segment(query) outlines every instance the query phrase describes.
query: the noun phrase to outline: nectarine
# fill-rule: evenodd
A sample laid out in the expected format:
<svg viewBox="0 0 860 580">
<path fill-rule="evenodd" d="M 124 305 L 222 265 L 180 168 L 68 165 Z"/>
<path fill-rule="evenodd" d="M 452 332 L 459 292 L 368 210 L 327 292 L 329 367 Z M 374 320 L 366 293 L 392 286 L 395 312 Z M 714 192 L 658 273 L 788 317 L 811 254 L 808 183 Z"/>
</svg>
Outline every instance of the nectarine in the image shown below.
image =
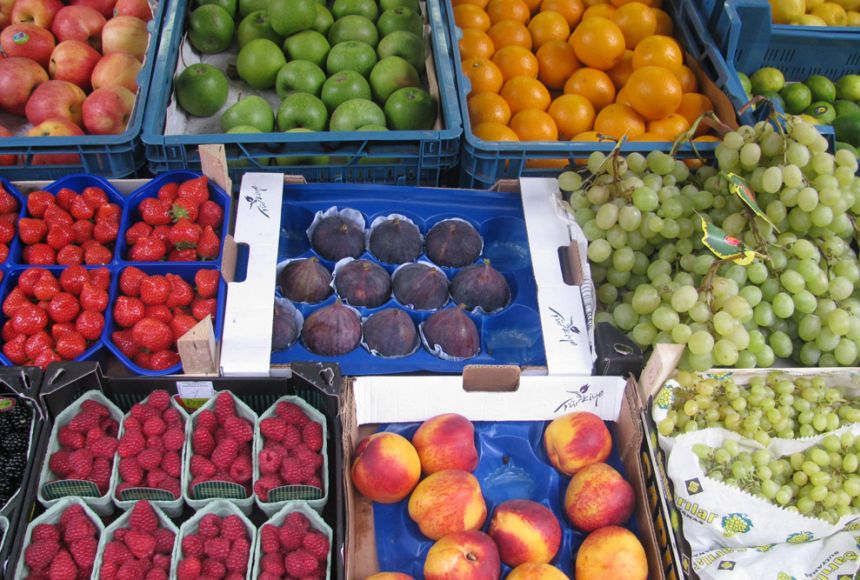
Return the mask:
<svg viewBox="0 0 860 580">
<path fill-rule="evenodd" d="M 360 493 L 372 500 L 381 503 L 395 503 L 405 498 L 420 480 L 421 468 L 417 452 L 409 441 L 400 435 L 389 432 L 381 432 L 370 435 L 359 443 L 355 450 L 351 473 L 352 481 Z"/>
<path fill-rule="evenodd" d="M 627 529 L 617 526 L 607 526 L 594 531 L 588 535 L 581 545 L 576 555 L 575 570 L 575 580 L 606 580 L 612 578 L 628 580 L 645 580 L 648 576 L 648 564 L 644 549 L 636 536 Z"/>
<path fill-rule="evenodd" d="M 479 531 L 466 531 L 447 535 L 435 543 L 429 550 L 424 566 L 424 574 L 425 580 L 495 580 L 499 578 L 501 570 L 499 555 L 496 545 L 490 537 Z"/>
<path fill-rule="evenodd" d="M 474 471 L 478 464 L 478 454 L 475 445 L 473 424 L 466 418 L 458 414 L 451 413 L 436 416 L 425 421 L 417 430 L 413 436 L 412 442 L 418 453 L 421 462 L 423 474 L 427 475 L 447 469 L 461 469 L 469 472 Z"/>
<path fill-rule="evenodd" d="M 413 577 L 406 574 L 395 572 L 382 572 L 366 577 L 366 580 L 414 580 Z"/>
<path fill-rule="evenodd" d="M 417 523 L 423 535 L 435 540 L 452 533 L 479 529 L 486 520 L 487 508 L 478 481 L 471 473 L 461 470 L 444 470 L 432 474 L 419 483 L 409 499 L 408 512 L 411 519 Z"/>
<path fill-rule="evenodd" d="M 548 426 L 544 434 L 544 445 L 552 465 L 567 475 L 572 475 L 587 465 L 605 461 L 611 452 L 612 438 L 602 419 L 591 412 L 580 411 L 568 414 L 553 420 Z"/>
<path fill-rule="evenodd" d="M 554 558 L 561 544 L 562 532 L 558 521 L 550 509 L 539 503 L 529 500 L 508 500 L 499 505 L 496 509 L 491 520 L 488 532 L 498 546 L 501 560 L 507 565 L 515 567 L 527 562 L 548 563 Z"/>
<path fill-rule="evenodd" d="M 549 564 L 539 563 L 525 563 L 513 569 L 510 574 L 506 577 L 506 580 L 568 580 L 567 576 L 557 568 Z"/>
<path fill-rule="evenodd" d="M 572 524 L 578 529 L 589 532 L 608 525 L 622 525 L 629 519 L 635 507 L 635 495 L 632 487 L 615 469 L 604 463 L 597 463 L 588 466 L 577 472 L 569 483 L 564 500 L 565 511 Z"/>
</svg>

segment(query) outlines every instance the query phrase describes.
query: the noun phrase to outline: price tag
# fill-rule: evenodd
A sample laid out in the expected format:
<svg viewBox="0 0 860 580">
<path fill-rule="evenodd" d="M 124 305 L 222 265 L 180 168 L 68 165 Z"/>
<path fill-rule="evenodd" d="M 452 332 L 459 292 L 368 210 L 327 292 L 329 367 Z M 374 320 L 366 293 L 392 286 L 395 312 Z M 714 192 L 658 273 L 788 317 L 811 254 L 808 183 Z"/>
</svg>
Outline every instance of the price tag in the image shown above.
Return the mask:
<svg viewBox="0 0 860 580">
<path fill-rule="evenodd" d="M 193 411 L 203 406 L 208 400 L 214 396 L 214 387 L 212 381 L 177 381 L 177 386 L 179 402 L 186 410 Z"/>
</svg>

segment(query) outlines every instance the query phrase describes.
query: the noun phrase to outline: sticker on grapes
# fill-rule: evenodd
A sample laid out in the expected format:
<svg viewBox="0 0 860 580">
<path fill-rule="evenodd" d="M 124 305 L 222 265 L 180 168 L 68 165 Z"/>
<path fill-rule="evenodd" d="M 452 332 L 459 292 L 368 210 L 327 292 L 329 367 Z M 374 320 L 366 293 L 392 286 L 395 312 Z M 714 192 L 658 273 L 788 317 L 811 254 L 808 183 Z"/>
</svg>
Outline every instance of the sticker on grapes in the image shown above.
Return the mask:
<svg viewBox="0 0 860 580">
<path fill-rule="evenodd" d="M 674 397 L 674 386 L 670 386 L 670 383 L 665 384 L 656 397 L 654 401 L 658 408 L 663 409 L 668 409 L 671 405 L 673 401 Z"/>
<path fill-rule="evenodd" d="M 814 534 L 807 531 L 797 532 L 787 535 L 786 542 L 790 544 L 798 544 L 810 542 L 814 539 Z"/>
<path fill-rule="evenodd" d="M 718 227 L 701 218 L 701 226 L 703 233 L 701 240 L 704 245 L 716 256 L 722 260 L 733 260 L 736 264 L 745 266 L 751 263 L 756 258 L 757 254 L 755 251 L 751 250 L 742 242 L 736 238 L 728 235 Z"/>
<path fill-rule="evenodd" d="M 730 513 L 722 518 L 721 523 L 723 530 L 723 534 L 726 538 L 730 538 L 740 534 L 747 533 L 752 530 L 753 526 L 752 522 L 746 514 L 738 513 Z"/>
</svg>

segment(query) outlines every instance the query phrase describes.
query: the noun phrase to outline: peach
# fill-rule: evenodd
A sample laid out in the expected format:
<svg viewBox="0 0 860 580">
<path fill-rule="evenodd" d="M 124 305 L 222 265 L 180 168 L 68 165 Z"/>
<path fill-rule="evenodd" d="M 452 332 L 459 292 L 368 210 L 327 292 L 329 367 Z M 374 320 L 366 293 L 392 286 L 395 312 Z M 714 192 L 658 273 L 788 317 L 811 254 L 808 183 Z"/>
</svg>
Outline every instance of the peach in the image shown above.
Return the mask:
<svg viewBox="0 0 860 580">
<path fill-rule="evenodd" d="M 589 532 L 608 525 L 622 525 L 629 519 L 635 507 L 635 496 L 632 486 L 612 467 L 604 463 L 597 463 L 588 466 L 577 472 L 569 483 L 564 500 L 565 511 L 572 524 L 578 529 Z"/>
<path fill-rule="evenodd" d="M 461 470 L 443 470 L 429 476 L 419 483 L 409 499 L 408 508 L 409 517 L 419 526 L 422 533 L 430 539 L 437 540 L 448 534 L 479 529 L 486 520 L 487 508 L 478 481 L 471 473 Z"/>
<path fill-rule="evenodd" d="M 514 568 L 506 578 L 506 580 L 568 580 L 567 576 L 557 568 L 549 564 L 539 563 L 525 563 Z"/>
<path fill-rule="evenodd" d="M 498 546 L 501 560 L 512 568 L 524 563 L 549 563 L 555 556 L 561 544 L 562 534 L 560 524 L 550 509 L 539 503 L 529 500 L 508 500 L 499 505 L 496 509 L 491 520 L 488 532 Z"/>
<path fill-rule="evenodd" d="M 420 478 L 421 469 L 419 457 L 411 443 L 400 435 L 388 432 L 379 432 L 367 437 L 356 446 L 351 472 L 352 481 L 360 493 L 372 500 L 381 503 L 395 503 L 404 499 L 413 490 Z"/>
<path fill-rule="evenodd" d="M 447 535 L 438 540 L 430 549 L 426 558 L 423 571 L 425 580 L 497 580 L 501 572 L 501 568 L 498 550 L 492 539 L 481 531 L 465 531 Z"/>
<path fill-rule="evenodd" d="M 422 470 L 425 475 L 448 469 L 459 469 L 471 472 L 478 466 L 478 454 L 475 445 L 473 424 L 466 418 L 458 414 L 451 413 L 436 416 L 425 421 L 417 430 L 413 436 L 412 441 L 421 459 Z"/>
<path fill-rule="evenodd" d="M 607 526 L 594 531 L 588 535 L 577 552 L 575 564 L 575 579 L 580 580 L 605 580 L 609 578 L 622 578 L 626 580 L 645 580 L 648 576 L 648 564 L 644 549 L 636 536 L 628 530 L 619 526 Z"/>
<path fill-rule="evenodd" d="M 366 577 L 366 580 L 414 580 L 413 577 L 406 574 L 395 572 L 382 572 Z"/>
<path fill-rule="evenodd" d="M 589 412 L 580 411 L 568 414 L 551 421 L 544 434 L 544 443 L 546 451 L 553 466 L 563 473 L 571 476 L 584 467 L 591 464 L 605 461 L 611 452 L 612 438 L 602 419 Z"/>
</svg>

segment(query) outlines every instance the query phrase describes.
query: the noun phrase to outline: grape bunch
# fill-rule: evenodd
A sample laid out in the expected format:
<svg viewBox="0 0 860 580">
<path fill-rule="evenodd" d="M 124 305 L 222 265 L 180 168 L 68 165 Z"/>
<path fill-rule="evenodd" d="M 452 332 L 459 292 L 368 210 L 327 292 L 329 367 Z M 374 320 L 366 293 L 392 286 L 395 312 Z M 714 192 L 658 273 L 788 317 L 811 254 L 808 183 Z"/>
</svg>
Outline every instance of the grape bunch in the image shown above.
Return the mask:
<svg viewBox="0 0 860 580">
<path fill-rule="evenodd" d="M 828 143 L 812 125 L 797 117 L 788 117 L 784 127 L 762 122 L 727 133 L 715 151 L 717 167 L 706 165 L 695 169 L 661 151 L 624 156 L 595 152 L 587 159 L 588 178 L 569 171 L 558 178 L 573 214 L 589 242 L 588 255 L 601 309 L 596 320 L 611 322 L 645 349 L 661 342 L 687 345 L 680 368 L 701 371 L 713 367 L 771 367 L 777 358 L 790 359 L 805 366 L 855 366 L 860 360 L 860 300 L 854 289 L 860 279 L 860 263 L 851 243 L 855 234 L 855 218 L 860 212 L 860 179 L 856 178 L 857 159 L 847 151 L 827 152 Z M 716 257 L 702 242 L 702 219 L 740 241 L 757 255 L 747 266 Z M 729 188 L 728 171 L 746 180 L 767 220 L 759 217 Z"/>
<path fill-rule="evenodd" d="M 672 390 L 672 401 L 666 416 L 658 422 L 657 427 L 662 436 L 671 436 L 706 428 L 717 427 L 727 429 L 766 446 L 772 437 L 791 439 L 810 437 L 838 429 L 846 424 L 860 422 L 860 400 L 845 395 L 841 389 L 829 385 L 821 375 L 799 376 L 777 371 L 752 376 L 747 385 L 738 385 L 732 376 L 720 378 L 706 377 L 682 371 L 675 376 L 679 386 Z"/>
<path fill-rule="evenodd" d="M 706 475 L 711 478 L 740 489 L 785 508 L 807 516 L 820 518 L 834 525 L 842 517 L 860 513 L 860 475 L 858 471 L 860 452 L 860 437 L 848 431 L 839 434 L 829 434 L 818 443 L 801 452 L 779 457 L 766 449 L 747 447 L 733 439 L 726 439 L 717 450 L 703 444 L 695 444 L 692 449 Z"/>
</svg>

